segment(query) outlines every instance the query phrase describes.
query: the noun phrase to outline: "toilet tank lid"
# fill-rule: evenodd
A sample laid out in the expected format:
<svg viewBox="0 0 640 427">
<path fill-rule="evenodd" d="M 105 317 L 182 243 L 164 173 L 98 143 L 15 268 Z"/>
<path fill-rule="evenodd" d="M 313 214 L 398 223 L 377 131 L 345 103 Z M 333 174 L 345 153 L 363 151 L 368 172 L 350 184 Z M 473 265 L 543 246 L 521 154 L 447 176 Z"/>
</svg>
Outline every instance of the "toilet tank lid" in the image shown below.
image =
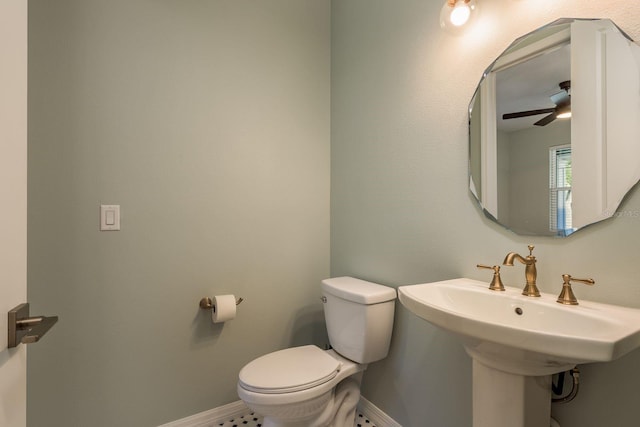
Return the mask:
<svg viewBox="0 0 640 427">
<path fill-rule="evenodd" d="M 396 299 L 396 290 L 393 288 L 351 277 L 344 276 L 342 277 L 330 278 L 322 281 L 322 290 L 335 296 L 340 298 L 361 304 L 376 304 Z"/>
</svg>

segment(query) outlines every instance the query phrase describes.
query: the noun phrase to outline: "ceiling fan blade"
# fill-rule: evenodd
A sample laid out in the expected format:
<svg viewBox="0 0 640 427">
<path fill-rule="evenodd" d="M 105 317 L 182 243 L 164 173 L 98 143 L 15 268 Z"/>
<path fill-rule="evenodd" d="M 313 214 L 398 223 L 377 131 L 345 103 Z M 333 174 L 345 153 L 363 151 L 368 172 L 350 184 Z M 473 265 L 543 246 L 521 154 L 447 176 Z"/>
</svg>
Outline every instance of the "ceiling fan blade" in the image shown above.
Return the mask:
<svg viewBox="0 0 640 427">
<path fill-rule="evenodd" d="M 554 121 L 555 119 L 556 121 L 556 114 L 554 111 L 553 113 L 548 115 L 535 123 L 534 124 L 534 125 L 539 126 L 545 126 Z"/>
<path fill-rule="evenodd" d="M 555 108 L 546 108 L 544 109 L 533 110 L 511 113 L 503 114 L 503 118 L 504 120 L 509 119 L 525 117 L 536 115 L 545 114 L 551 113 L 555 111 Z"/>
</svg>

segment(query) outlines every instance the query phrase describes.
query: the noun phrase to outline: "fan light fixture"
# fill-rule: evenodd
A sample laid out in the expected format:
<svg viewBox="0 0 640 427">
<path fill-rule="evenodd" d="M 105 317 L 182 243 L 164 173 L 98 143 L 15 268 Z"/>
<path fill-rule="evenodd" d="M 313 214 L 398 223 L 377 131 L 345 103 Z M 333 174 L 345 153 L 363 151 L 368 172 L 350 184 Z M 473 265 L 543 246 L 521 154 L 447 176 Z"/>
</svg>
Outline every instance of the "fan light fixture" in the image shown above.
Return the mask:
<svg viewBox="0 0 640 427">
<path fill-rule="evenodd" d="M 446 0 L 441 11 L 440 20 L 441 28 L 454 30 L 463 26 L 470 20 L 477 7 L 476 0 Z"/>
<path fill-rule="evenodd" d="M 571 81 L 567 80 L 559 83 L 559 87 L 561 91 L 550 96 L 550 101 L 556 106 L 545 108 L 503 114 L 503 120 L 535 116 L 545 114 L 546 116 L 532 124 L 538 126 L 545 126 L 558 119 L 571 118 Z"/>
</svg>

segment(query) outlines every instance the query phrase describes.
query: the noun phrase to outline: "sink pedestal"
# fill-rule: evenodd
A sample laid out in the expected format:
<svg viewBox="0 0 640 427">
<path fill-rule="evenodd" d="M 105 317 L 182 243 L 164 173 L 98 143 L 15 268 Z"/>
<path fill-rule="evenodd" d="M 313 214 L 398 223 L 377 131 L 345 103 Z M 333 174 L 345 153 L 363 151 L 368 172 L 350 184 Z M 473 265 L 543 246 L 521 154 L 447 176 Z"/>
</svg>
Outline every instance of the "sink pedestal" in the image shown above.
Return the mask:
<svg viewBox="0 0 640 427">
<path fill-rule="evenodd" d="M 472 371 L 473 397 L 473 427 L 549 427 L 550 423 L 551 401 L 551 375 L 539 376 L 527 376 L 508 373 L 487 366 L 473 359 Z"/>
<path fill-rule="evenodd" d="M 581 300 L 578 306 L 558 305 L 556 295 L 543 293 L 537 298 L 523 296 L 520 289 L 507 287 L 501 292 L 489 291 L 487 283 L 464 278 L 398 287 L 400 302 L 417 316 L 457 336 L 473 360 L 473 427 L 550 427 L 551 375 L 571 369 L 579 364 L 612 361 L 640 346 L 640 310 Z"/>
</svg>

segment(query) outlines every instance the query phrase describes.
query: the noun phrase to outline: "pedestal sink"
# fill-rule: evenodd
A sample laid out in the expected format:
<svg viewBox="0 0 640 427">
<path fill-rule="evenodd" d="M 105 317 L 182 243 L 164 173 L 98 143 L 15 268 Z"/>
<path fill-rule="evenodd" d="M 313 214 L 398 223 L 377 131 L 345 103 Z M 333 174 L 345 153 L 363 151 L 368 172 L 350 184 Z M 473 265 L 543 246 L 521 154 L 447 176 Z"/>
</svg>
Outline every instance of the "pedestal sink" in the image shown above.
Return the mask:
<svg viewBox="0 0 640 427">
<path fill-rule="evenodd" d="M 578 364 L 610 361 L 616 359 L 640 346 L 640 310 L 581 300 L 578 306 L 566 306 L 556 302 L 557 296 L 543 293 L 538 298 L 522 296 L 520 289 L 508 287 L 502 292 L 489 290 L 487 283 L 465 278 L 398 287 L 400 302 L 414 314 L 458 336 L 473 361 L 473 427 L 549 427 L 552 374 L 568 370 Z"/>
</svg>

